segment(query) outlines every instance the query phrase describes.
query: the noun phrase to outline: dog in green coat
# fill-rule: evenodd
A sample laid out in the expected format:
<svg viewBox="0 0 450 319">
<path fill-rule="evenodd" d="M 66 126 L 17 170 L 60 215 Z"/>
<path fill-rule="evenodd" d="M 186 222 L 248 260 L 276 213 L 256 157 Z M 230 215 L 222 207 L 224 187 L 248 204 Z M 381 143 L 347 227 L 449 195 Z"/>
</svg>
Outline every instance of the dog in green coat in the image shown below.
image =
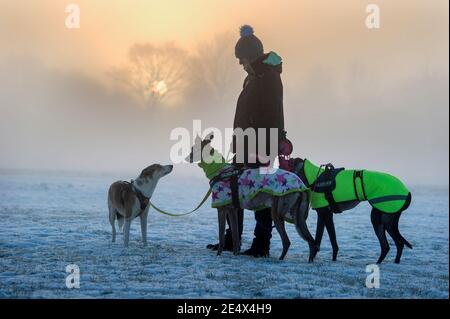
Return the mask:
<svg viewBox="0 0 450 319">
<path fill-rule="evenodd" d="M 400 263 L 404 245 L 412 250 L 412 245 L 399 233 L 399 220 L 402 212 L 408 208 L 411 202 L 411 193 L 399 179 L 386 173 L 367 170 L 358 170 L 336 169 L 331 165 L 319 166 L 306 159 L 296 158 L 291 160 L 295 172 L 311 190 L 311 207 L 318 212 L 317 226 L 315 240 L 317 248 L 320 248 L 323 232 L 326 227 L 331 242 L 333 253 L 333 261 L 337 259 L 338 247 L 333 219 L 333 213 L 339 213 L 354 208 L 362 201 L 368 201 L 372 207 L 371 220 L 374 230 L 381 247 L 381 253 L 377 262 L 378 264 L 382 262 L 390 249 L 386 235 L 386 231 L 394 240 L 397 250 L 395 263 Z"/>
</svg>

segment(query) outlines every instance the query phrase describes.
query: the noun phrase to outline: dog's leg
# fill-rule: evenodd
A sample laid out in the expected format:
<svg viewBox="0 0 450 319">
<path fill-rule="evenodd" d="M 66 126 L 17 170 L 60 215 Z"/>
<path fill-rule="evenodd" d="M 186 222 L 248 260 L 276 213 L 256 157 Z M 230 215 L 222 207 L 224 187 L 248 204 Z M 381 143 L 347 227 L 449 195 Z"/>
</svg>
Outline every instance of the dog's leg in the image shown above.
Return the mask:
<svg viewBox="0 0 450 319">
<path fill-rule="evenodd" d="M 123 224 L 124 226 L 125 217 L 124 217 L 121 215 L 117 215 L 118 227 L 119 231 L 122 232 L 123 232 Z"/>
<path fill-rule="evenodd" d="M 115 242 L 116 238 L 116 230 L 115 225 L 116 215 L 116 211 L 109 202 L 108 204 L 109 212 L 109 220 L 112 227 L 112 242 Z"/>
<path fill-rule="evenodd" d="M 400 261 L 404 247 L 404 243 L 398 227 L 399 213 L 395 215 L 391 215 L 387 216 L 387 220 L 385 224 L 386 225 L 386 229 L 387 231 L 394 241 L 396 246 L 397 251 L 395 261 L 396 264 L 400 263 Z"/>
<path fill-rule="evenodd" d="M 317 214 L 317 223 L 315 239 L 315 244 L 317 248 L 317 252 L 320 251 L 321 242 L 323 235 L 324 229 L 325 227 L 323 213 L 324 215 L 324 208 L 321 208 L 316 210 Z"/>
<path fill-rule="evenodd" d="M 390 249 L 389 244 L 387 240 L 385 231 L 385 227 L 382 221 L 382 213 L 377 210 L 373 207 L 371 214 L 371 221 L 376 235 L 379 241 L 381 248 L 381 253 L 379 258 L 377 262 L 377 264 L 379 264 L 383 261 Z"/>
<path fill-rule="evenodd" d="M 327 212 L 323 215 L 325 227 L 326 227 L 332 247 L 333 252 L 332 255 L 332 261 L 336 261 L 339 248 L 337 242 L 336 234 L 335 229 L 333 218 L 333 212 L 329 210 L 327 210 Z"/>
<path fill-rule="evenodd" d="M 124 246 L 127 247 L 128 247 L 129 241 L 130 228 L 132 219 L 131 217 L 129 218 L 125 218 L 123 233 L 124 233 Z"/>
<path fill-rule="evenodd" d="M 230 207 L 231 208 L 227 209 L 228 218 L 230 225 L 232 237 L 233 245 L 233 253 L 234 255 L 238 255 L 240 250 L 239 229 L 238 224 L 238 210 L 234 208 Z"/>
<path fill-rule="evenodd" d="M 149 207 L 147 206 L 144 210 L 140 216 L 141 229 L 141 233 L 142 241 L 144 246 L 147 246 L 147 223 L 148 213 Z"/>
<path fill-rule="evenodd" d="M 217 255 L 221 255 L 225 245 L 225 231 L 227 212 L 227 208 L 218 208 L 218 215 L 219 235 L 219 245 L 217 253 Z"/>
<path fill-rule="evenodd" d="M 274 222 L 276 228 L 281 238 L 283 248 L 281 256 L 278 258 L 282 261 L 285 257 L 291 244 L 285 228 L 284 218 L 279 214 L 278 209 L 278 200 L 275 196 L 274 198 L 271 211 L 272 219 Z"/>
</svg>

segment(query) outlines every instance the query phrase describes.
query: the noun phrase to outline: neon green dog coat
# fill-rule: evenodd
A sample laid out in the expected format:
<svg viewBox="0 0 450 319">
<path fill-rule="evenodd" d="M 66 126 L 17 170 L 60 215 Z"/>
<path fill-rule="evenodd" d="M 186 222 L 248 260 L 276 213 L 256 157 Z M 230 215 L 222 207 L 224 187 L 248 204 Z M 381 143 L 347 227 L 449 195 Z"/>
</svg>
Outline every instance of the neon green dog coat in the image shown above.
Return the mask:
<svg viewBox="0 0 450 319">
<path fill-rule="evenodd" d="M 336 188 L 331 192 L 337 204 L 344 202 L 357 201 L 368 201 L 375 208 L 385 213 L 396 213 L 400 211 L 405 204 L 410 192 L 404 184 L 397 178 L 386 173 L 364 170 L 355 178 L 356 170 L 343 170 L 336 175 Z M 324 170 L 305 158 L 303 168 L 308 184 L 312 185 Z M 312 208 L 316 209 L 330 206 L 324 194 L 314 192 L 312 188 Z"/>
</svg>

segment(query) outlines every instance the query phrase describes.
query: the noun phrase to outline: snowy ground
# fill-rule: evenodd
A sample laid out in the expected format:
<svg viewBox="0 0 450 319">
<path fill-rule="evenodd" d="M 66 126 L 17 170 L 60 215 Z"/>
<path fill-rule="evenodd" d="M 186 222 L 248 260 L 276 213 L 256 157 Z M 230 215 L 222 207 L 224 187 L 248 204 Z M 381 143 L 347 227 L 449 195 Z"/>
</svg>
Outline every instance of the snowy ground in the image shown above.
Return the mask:
<svg viewBox="0 0 450 319">
<path fill-rule="evenodd" d="M 403 214 L 400 224 L 401 233 L 414 245 L 413 251 L 405 248 L 401 265 L 394 264 L 395 248 L 391 240 L 391 251 L 381 267 L 381 286 L 378 290 L 365 288 L 366 266 L 376 261 L 379 253 L 379 245 L 371 226 L 369 207 L 365 204 L 334 218 L 341 251 L 337 262 L 332 262 L 328 237 L 324 235 L 322 250 L 313 264 L 307 263 L 307 246 L 296 233 L 292 225 L 287 226 L 292 245 L 285 261 L 276 260 L 281 251 L 281 242 L 275 231 L 270 259 L 257 259 L 225 253 L 220 257 L 204 248 L 206 244 L 215 242 L 217 237 L 217 213 L 206 204 L 196 214 L 180 218 L 167 217 L 151 210 L 149 220 L 149 247 L 141 246 L 139 224 L 137 220 L 132 225 L 131 241 L 128 250 L 123 247 L 121 235 L 116 243 L 111 243 L 111 232 L 107 216 L 106 199 L 107 187 L 117 178 L 101 176 L 73 176 L 1 173 L 0 181 L 0 298 L 449 298 L 449 218 L 448 189 L 413 187 L 413 203 L 411 208 Z M 156 204 L 169 211 L 182 212 L 189 210 L 201 199 L 208 186 L 205 179 L 178 179 L 173 175 L 161 180 L 153 199 Z M 65 285 L 67 264 L 77 264 L 81 272 L 81 289 L 68 289 Z M 251 241 L 254 224 L 253 212 L 246 212 L 243 247 L 247 248 Z M 310 230 L 315 231 L 316 213 L 311 211 L 309 220 Z"/>
</svg>

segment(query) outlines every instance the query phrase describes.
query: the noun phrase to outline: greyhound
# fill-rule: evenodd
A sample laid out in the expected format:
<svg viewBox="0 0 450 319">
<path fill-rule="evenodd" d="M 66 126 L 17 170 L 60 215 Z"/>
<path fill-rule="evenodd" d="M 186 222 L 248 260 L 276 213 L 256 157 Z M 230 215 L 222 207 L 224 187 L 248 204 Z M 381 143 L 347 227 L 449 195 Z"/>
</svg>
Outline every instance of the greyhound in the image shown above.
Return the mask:
<svg viewBox="0 0 450 319">
<path fill-rule="evenodd" d="M 309 244 L 309 262 L 313 262 L 316 251 L 316 246 L 313 238 L 308 229 L 306 222 L 309 206 L 309 198 L 310 194 L 305 187 L 304 189 L 299 189 L 289 193 L 274 195 L 264 192 L 258 192 L 256 196 L 249 202 L 241 203 L 242 208 L 251 210 L 255 207 L 263 205 L 272 207 L 271 214 L 273 221 L 282 241 L 283 248 L 280 260 L 284 259 L 291 244 L 285 229 L 285 219 L 289 220 L 293 220 L 298 234 Z M 199 162 L 199 166 L 203 168 L 208 178 L 213 178 L 207 172 L 211 168 L 215 170 L 214 174 L 217 176 L 225 170 L 234 168 L 226 163 L 222 155 L 212 148 L 211 141 L 214 137 L 211 132 L 203 141 L 198 135 L 191 149 L 190 154 L 186 157 L 186 161 L 192 163 Z M 235 206 L 230 203 L 217 207 L 218 211 L 219 237 L 219 247 L 216 255 L 221 255 L 224 248 L 225 240 L 225 224 L 228 216 L 232 235 L 233 249 L 234 256 L 239 254 L 240 247 L 237 218 L 238 210 Z M 299 185 L 304 186 L 295 174 L 285 171 L 279 170 L 285 174 L 289 174 L 298 181 Z"/>
<path fill-rule="evenodd" d="M 147 218 L 150 205 L 148 205 L 152 195 L 160 178 L 170 173 L 173 169 L 173 165 L 167 165 L 163 166 L 159 164 L 154 164 L 145 168 L 135 180 L 130 182 L 118 181 L 115 182 L 109 187 L 108 196 L 109 220 L 112 227 L 112 242 L 115 242 L 116 234 L 115 221 L 118 220 L 119 229 L 123 229 L 124 237 L 124 245 L 128 248 L 129 238 L 130 226 L 133 219 L 140 216 L 142 240 L 145 247 L 147 244 Z"/>
<path fill-rule="evenodd" d="M 390 248 L 386 236 L 386 230 L 394 241 L 397 249 L 395 263 L 400 263 L 404 245 L 412 250 L 412 245 L 399 233 L 399 220 L 401 215 L 410 205 L 412 196 L 404 184 L 397 178 L 385 173 L 364 170 L 360 171 L 354 170 L 334 169 L 334 178 L 323 181 L 322 185 L 329 183 L 335 183 L 334 189 L 329 192 L 332 196 L 316 191 L 315 186 L 325 170 L 306 159 L 296 158 L 293 161 L 294 172 L 312 189 L 312 208 L 316 210 L 318 214 L 317 226 L 315 240 L 318 250 L 319 250 L 325 226 L 329 236 L 333 251 L 332 260 L 336 261 L 339 248 L 337 242 L 335 228 L 333 220 L 333 212 L 338 213 L 354 208 L 362 201 L 368 201 L 372 207 L 371 220 L 373 227 L 381 247 L 381 253 L 377 262 L 379 264 L 384 260 Z"/>
</svg>

